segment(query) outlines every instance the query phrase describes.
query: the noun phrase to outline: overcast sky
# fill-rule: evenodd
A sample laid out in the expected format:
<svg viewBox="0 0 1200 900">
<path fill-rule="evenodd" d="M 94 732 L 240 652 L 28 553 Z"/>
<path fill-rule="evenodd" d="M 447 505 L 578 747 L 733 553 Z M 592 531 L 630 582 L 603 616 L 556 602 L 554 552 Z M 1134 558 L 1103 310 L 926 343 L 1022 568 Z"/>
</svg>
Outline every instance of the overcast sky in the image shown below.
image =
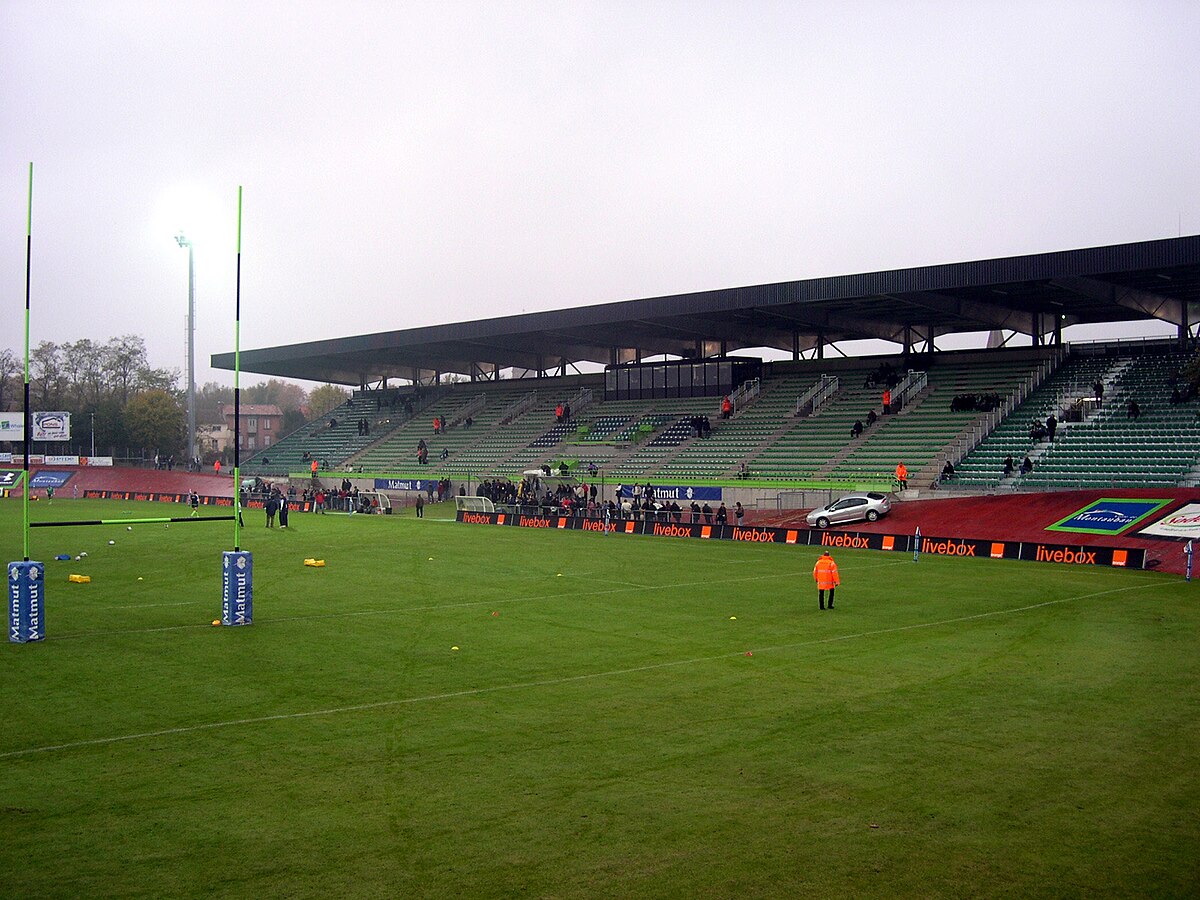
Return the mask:
<svg viewBox="0 0 1200 900">
<path fill-rule="evenodd" d="M 1200 232 L 1200 2 L 680 2 L 676 3 L 142 2 L 0 0 L 0 346 L 23 350 L 27 166 L 33 161 L 32 343 L 143 334 L 155 366 L 185 369 L 187 257 L 172 238 L 183 227 L 196 243 L 197 381 L 232 383 L 232 373 L 208 368 L 210 354 L 233 350 L 238 185 L 243 186 L 241 347 L 245 348 L 705 289 L 1153 239 Z"/>
</svg>

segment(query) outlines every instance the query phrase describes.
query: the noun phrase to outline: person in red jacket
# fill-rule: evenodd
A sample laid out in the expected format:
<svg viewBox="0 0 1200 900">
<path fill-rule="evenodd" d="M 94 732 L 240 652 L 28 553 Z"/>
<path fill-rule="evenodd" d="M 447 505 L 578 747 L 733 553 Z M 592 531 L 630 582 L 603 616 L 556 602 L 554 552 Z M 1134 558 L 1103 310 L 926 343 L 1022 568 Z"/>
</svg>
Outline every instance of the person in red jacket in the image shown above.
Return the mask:
<svg viewBox="0 0 1200 900">
<path fill-rule="evenodd" d="M 835 588 L 841 583 L 836 563 L 831 556 L 828 550 L 818 559 L 814 568 L 813 577 L 817 584 L 820 609 L 825 610 L 825 592 L 828 591 L 828 608 L 833 610 Z"/>
<path fill-rule="evenodd" d="M 902 461 L 900 461 L 895 470 L 895 475 L 898 485 L 898 490 L 907 490 L 908 470 Z"/>
<path fill-rule="evenodd" d="M 727 419 L 731 418 L 732 408 L 732 402 L 727 394 L 723 399 L 721 405 L 721 412 L 722 418 Z"/>
</svg>

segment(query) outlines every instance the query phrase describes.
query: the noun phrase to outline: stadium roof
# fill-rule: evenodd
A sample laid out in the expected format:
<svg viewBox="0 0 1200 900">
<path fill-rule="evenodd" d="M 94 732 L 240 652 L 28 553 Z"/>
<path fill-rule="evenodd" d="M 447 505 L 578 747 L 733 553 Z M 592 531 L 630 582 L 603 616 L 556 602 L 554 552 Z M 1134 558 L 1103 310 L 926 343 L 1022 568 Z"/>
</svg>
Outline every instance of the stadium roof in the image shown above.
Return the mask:
<svg viewBox="0 0 1200 900">
<path fill-rule="evenodd" d="M 1003 258 L 695 292 L 385 332 L 243 351 L 240 360 L 244 372 L 353 385 L 369 384 L 385 378 L 428 379 L 438 372 L 486 377 L 506 367 L 543 373 L 585 361 L 610 365 L 663 354 L 685 357 L 711 356 L 746 348 L 774 348 L 798 354 L 841 340 L 880 339 L 908 347 L 933 341 L 944 334 L 1001 330 L 1032 335 L 1035 343 L 1049 342 L 1066 325 L 1158 319 L 1176 324 L 1185 336 L 1200 320 L 1200 234 L 1170 239 Z M 233 370 L 234 353 L 214 354 L 212 366 Z"/>
</svg>

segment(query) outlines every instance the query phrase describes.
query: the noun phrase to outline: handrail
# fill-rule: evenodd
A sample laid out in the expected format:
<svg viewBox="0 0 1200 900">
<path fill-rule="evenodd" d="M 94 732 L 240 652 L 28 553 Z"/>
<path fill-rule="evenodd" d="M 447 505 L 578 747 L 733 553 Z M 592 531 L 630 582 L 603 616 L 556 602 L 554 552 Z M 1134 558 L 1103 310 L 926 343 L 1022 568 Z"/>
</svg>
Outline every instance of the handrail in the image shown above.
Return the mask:
<svg viewBox="0 0 1200 900">
<path fill-rule="evenodd" d="M 572 417 L 574 418 L 591 404 L 593 399 L 593 393 L 591 388 L 583 387 L 572 397 L 568 401 L 570 405 Z"/>
<path fill-rule="evenodd" d="M 474 415 L 486 408 L 487 402 L 487 394 L 479 394 L 470 402 L 465 406 L 456 412 L 454 417 L 449 424 L 453 426 L 465 421 L 465 419 Z"/>
<path fill-rule="evenodd" d="M 761 387 L 760 378 L 756 377 L 743 383 L 734 393 L 730 395 L 730 399 L 732 406 L 732 410 L 735 414 L 750 404 L 761 392 Z"/>
<path fill-rule="evenodd" d="M 969 429 L 966 436 L 959 442 L 957 450 L 947 457 L 955 467 L 972 451 L 982 443 L 999 425 L 1010 414 L 1055 373 L 1068 354 L 1067 350 L 1060 347 L 1048 358 L 1042 361 L 1032 374 L 1015 388 L 998 409 L 986 415 L 979 424 Z"/>
<path fill-rule="evenodd" d="M 537 395 L 536 391 L 529 391 L 508 405 L 500 414 L 499 420 L 501 424 L 509 424 L 516 418 L 536 405 L 537 401 Z"/>
<path fill-rule="evenodd" d="M 802 396 L 797 399 L 794 415 L 798 417 L 812 415 L 837 392 L 839 385 L 839 377 L 822 374 L 820 380 Z"/>
<path fill-rule="evenodd" d="M 909 370 L 904 379 L 897 384 L 892 393 L 892 412 L 894 413 L 908 404 L 910 400 L 927 387 L 928 381 L 927 372 Z"/>
</svg>

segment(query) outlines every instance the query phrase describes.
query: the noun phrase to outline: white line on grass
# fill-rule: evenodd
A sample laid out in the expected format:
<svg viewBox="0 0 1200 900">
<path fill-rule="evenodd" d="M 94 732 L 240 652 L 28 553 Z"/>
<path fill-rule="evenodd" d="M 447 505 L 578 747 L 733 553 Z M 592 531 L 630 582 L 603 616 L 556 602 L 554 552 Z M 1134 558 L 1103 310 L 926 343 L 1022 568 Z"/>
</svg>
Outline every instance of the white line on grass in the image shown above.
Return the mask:
<svg viewBox="0 0 1200 900">
<path fill-rule="evenodd" d="M 105 609 L 120 610 L 145 609 L 147 608 L 183 606 L 195 605 L 205 601 L 195 600 L 188 601 L 170 602 L 155 603 L 137 604 L 108 607 Z"/>
<path fill-rule="evenodd" d="M 739 650 L 709 656 L 662 662 L 641 666 L 449 692 L 322 709 L 243 718 L 29 748 L 0 753 L 0 759 L 21 757 L 57 751 L 143 740 L 224 728 L 322 716 L 329 716 L 460 698 L 499 692 L 553 686 L 640 673 L 674 667 L 704 663 L 744 656 L 747 651 Z M 751 648 L 751 652 L 759 653 L 789 650 L 974 621 L 998 616 L 1015 614 L 1075 601 L 1143 589 L 1143 584 L 1128 586 L 1005 609 L 907 625 L 760 648 Z"/>
<path fill-rule="evenodd" d="M 577 591 L 563 593 L 421 606 L 392 607 L 376 609 L 269 618 L 256 625 L 274 625 L 298 622 L 413 613 L 476 607 L 491 607 L 524 602 L 573 598 L 579 596 Z M 92 637 L 124 636 L 135 634 L 145 634 L 212 627 L 207 623 L 189 623 L 184 624 L 120 630 L 86 631 L 53 636 L 51 640 L 68 640 Z M 672 588 L 711 587 L 714 583 L 726 584 L 783 578 L 807 577 L 808 572 L 784 572 L 726 578 L 716 582 L 712 580 L 674 584 Z M 631 582 L 611 581 L 628 587 L 602 590 L 589 590 L 589 597 L 624 593 L 634 590 L 661 590 L 661 584 L 639 584 Z M 854 571 L 902 565 L 904 561 L 890 561 L 855 568 Z M 178 605 L 190 605 L 198 601 L 187 601 Z M 132 607 L 109 607 L 109 609 L 119 609 Z"/>
</svg>

